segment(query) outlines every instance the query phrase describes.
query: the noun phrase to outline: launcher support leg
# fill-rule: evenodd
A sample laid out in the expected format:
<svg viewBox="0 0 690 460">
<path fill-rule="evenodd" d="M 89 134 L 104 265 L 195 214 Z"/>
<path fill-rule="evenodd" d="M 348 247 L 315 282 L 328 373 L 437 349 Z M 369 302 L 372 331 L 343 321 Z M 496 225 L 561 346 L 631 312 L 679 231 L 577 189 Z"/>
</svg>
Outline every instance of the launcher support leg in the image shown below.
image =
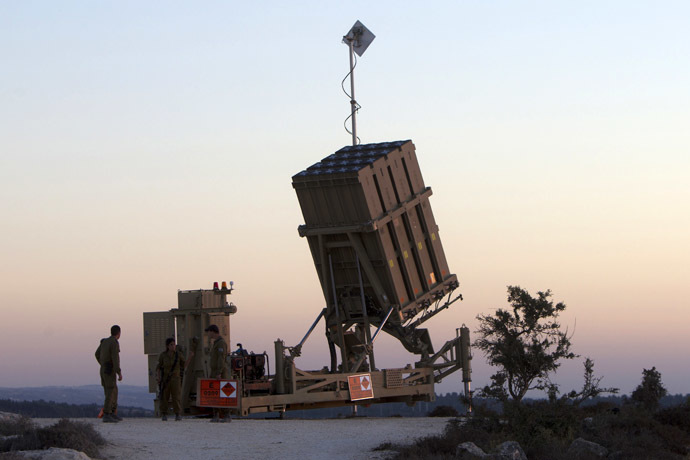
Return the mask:
<svg viewBox="0 0 690 460">
<path fill-rule="evenodd" d="M 358 277 L 359 283 L 363 317 L 364 319 L 364 323 L 365 339 L 366 343 L 371 343 L 371 335 L 369 318 L 367 309 L 366 305 L 366 301 L 364 293 L 364 288 L 361 270 L 361 267 L 358 254 L 356 254 L 356 258 L 358 273 Z M 370 369 L 375 369 L 375 362 L 374 358 L 373 343 L 369 350 Z"/>
<path fill-rule="evenodd" d="M 315 328 L 321 318 L 326 315 L 326 308 L 324 308 L 317 317 L 299 344 L 292 348 L 294 354 L 295 352 L 295 357 L 300 355 L 301 351 L 301 348 Z"/>
<path fill-rule="evenodd" d="M 338 343 L 341 349 L 342 371 L 344 372 L 348 372 L 348 359 L 344 336 L 343 326 L 340 317 L 337 295 L 336 287 L 332 263 L 332 258 L 329 253 L 329 268 L 332 287 L 333 301 L 333 307 L 335 310 L 335 314 L 337 325 Z"/>
<path fill-rule="evenodd" d="M 471 362 L 472 358 L 470 340 L 470 330 L 464 325 L 459 329 L 460 335 L 460 344 L 459 342 L 460 351 L 459 355 L 461 359 L 462 367 L 462 376 L 463 380 L 465 397 L 468 405 L 467 411 L 471 416 L 472 412 L 471 370 Z"/>
<path fill-rule="evenodd" d="M 388 320 L 391 314 L 395 308 L 395 306 L 391 306 L 385 318 L 375 333 L 371 340 L 366 346 L 373 349 L 373 344 L 377 337 L 380 332 Z M 352 367 L 354 373 L 361 365 L 366 355 L 362 354 L 359 360 L 354 364 L 353 369 Z"/>
</svg>

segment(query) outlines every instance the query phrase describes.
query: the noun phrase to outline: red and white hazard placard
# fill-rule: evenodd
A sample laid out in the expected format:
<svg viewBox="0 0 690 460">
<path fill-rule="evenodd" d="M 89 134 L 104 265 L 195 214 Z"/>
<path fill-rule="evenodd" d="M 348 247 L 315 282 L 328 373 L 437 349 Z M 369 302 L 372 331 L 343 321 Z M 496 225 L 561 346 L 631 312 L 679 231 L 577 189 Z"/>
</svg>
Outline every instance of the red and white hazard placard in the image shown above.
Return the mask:
<svg viewBox="0 0 690 460">
<path fill-rule="evenodd" d="M 370 373 L 362 374 L 348 376 L 348 383 L 350 394 L 350 400 L 352 401 L 368 399 L 374 398 L 373 386 Z"/>
<path fill-rule="evenodd" d="M 238 380 L 209 379 L 197 379 L 197 407 L 238 407 Z"/>
</svg>

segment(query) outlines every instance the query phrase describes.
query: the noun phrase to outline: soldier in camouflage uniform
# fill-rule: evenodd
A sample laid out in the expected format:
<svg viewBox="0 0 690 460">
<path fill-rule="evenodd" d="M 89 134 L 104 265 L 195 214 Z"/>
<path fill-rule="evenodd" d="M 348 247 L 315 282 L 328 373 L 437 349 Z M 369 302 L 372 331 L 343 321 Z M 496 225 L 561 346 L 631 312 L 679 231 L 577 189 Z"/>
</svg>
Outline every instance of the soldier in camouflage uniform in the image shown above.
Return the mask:
<svg viewBox="0 0 690 460">
<path fill-rule="evenodd" d="M 224 339 L 220 336 L 218 327 L 215 325 L 210 325 L 205 330 L 209 337 L 211 343 L 210 366 L 210 377 L 216 379 L 229 379 L 229 374 L 226 359 L 228 352 L 227 344 Z M 230 422 L 229 409 L 219 409 L 215 408 L 213 411 L 213 417 L 211 422 Z M 222 413 L 223 418 L 219 417 Z"/>
<path fill-rule="evenodd" d="M 118 341 L 121 334 L 121 328 L 117 325 L 111 326 L 111 336 L 102 340 L 95 353 L 95 356 L 100 365 L 100 369 L 101 383 L 104 389 L 104 393 L 105 399 L 103 409 L 103 423 L 113 423 L 121 421 L 121 417 L 117 415 L 117 403 L 118 395 L 117 380 L 122 381 L 122 374 L 120 366 L 119 354 L 120 350 Z"/>
<path fill-rule="evenodd" d="M 181 378 L 182 372 L 186 367 L 184 358 L 181 352 L 176 349 L 175 338 L 168 338 L 166 341 L 166 350 L 159 355 L 158 364 L 156 369 L 157 381 L 160 387 L 160 396 L 159 407 L 163 422 L 167 420 L 167 414 L 169 406 L 169 401 L 172 395 L 172 403 L 176 421 L 180 421 L 182 412 L 181 401 Z"/>
</svg>

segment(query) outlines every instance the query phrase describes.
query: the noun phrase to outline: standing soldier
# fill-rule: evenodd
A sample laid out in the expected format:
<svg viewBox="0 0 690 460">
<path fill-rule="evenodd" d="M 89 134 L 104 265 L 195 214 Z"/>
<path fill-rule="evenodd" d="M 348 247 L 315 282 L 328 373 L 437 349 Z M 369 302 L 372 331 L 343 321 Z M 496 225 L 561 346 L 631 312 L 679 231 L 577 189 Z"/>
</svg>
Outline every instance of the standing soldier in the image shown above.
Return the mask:
<svg viewBox="0 0 690 460">
<path fill-rule="evenodd" d="M 181 371 L 184 371 L 186 367 L 184 358 L 181 352 L 176 349 L 175 339 L 173 337 L 166 339 L 166 350 L 159 355 L 158 364 L 156 369 L 157 379 L 160 389 L 160 395 L 159 406 L 162 417 L 162 421 L 166 421 L 170 397 L 172 396 L 173 409 L 175 413 L 175 421 L 180 421 L 182 409 L 181 404 Z"/>
<path fill-rule="evenodd" d="M 216 379 L 225 379 L 229 378 L 226 360 L 228 349 L 225 340 L 220 336 L 218 327 L 212 324 L 205 329 L 211 343 L 210 366 L 210 377 Z M 214 408 L 212 422 L 230 422 L 229 410 Z M 219 418 L 222 412 L 224 418 Z"/>
<path fill-rule="evenodd" d="M 100 365 L 100 369 L 101 383 L 104 389 L 104 393 L 105 399 L 103 409 L 103 423 L 113 423 L 121 421 L 121 417 L 117 415 L 117 407 L 118 391 L 116 377 L 117 374 L 117 380 L 122 381 L 122 374 L 120 366 L 119 354 L 120 350 L 118 341 L 121 335 L 121 328 L 117 325 L 111 326 L 111 336 L 102 340 L 95 353 L 95 356 Z"/>
</svg>

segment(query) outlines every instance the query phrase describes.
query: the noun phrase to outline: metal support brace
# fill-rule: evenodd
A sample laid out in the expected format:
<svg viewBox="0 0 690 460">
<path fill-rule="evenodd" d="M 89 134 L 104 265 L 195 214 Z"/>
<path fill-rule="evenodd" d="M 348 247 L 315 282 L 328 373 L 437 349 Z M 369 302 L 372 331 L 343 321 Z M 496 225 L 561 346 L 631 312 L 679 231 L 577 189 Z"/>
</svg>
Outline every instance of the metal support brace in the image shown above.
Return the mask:
<svg viewBox="0 0 690 460">
<path fill-rule="evenodd" d="M 329 262 L 329 266 L 332 289 L 333 298 L 338 334 L 338 338 L 341 350 L 342 370 L 344 372 L 348 372 L 347 353 L 345 344 L 343 327 L 340 318 L 338 302 L 335 282 L 332 263 L 332 258 L 330 254 L 328 256 Z"/>
<path fill-rule="evenodd" d="M 375 333 L 370 342 L 366 345 L 367 349 L 373 348 L 373 344 L 377 337 L 380 332 L 388 320 L 395 307 L 393 304 L 389 310 L 387 314 Z M 362 354 L 360 358 L 353 367 L 353 372 L 357 372 L 363 361 L 366 354 Z"/>
<path fill-rule="evenodd" d="M 301 352 L 301 348 L 308 338 L 320 320 L 326 313 L 327 308 L 321 309 L 321 311 L 299 344 L 294 347 L 291 347 L 290 350 L 291 357 L 296 357 L 300 356 Z"/>
<path fill-rule="evenodd" d="M 364 319 L 365 337 L 365 341 L 370 344 L 371 340 L 371 335 L 369 319 L 368 312 L 366 306 L 366 299 L 365 299 L 363 282 L 360 264 L 359 257 L 356 253 L 356 258 L 360 290 L 362 309 Z M 375 362 L 374 358 L 373 345 L 369 351 L 370 367 L 372 370 L 375 369 Z"/>
<path fill-rule="evenodd" d="M 394 304 L 389 310 L 381 324 L 378 328 L 373 337 L 371 342 L 373 345 L 373 343 L 384 326 L 387 322 L 391 314 L 395 308 Z"/>
</svg>

